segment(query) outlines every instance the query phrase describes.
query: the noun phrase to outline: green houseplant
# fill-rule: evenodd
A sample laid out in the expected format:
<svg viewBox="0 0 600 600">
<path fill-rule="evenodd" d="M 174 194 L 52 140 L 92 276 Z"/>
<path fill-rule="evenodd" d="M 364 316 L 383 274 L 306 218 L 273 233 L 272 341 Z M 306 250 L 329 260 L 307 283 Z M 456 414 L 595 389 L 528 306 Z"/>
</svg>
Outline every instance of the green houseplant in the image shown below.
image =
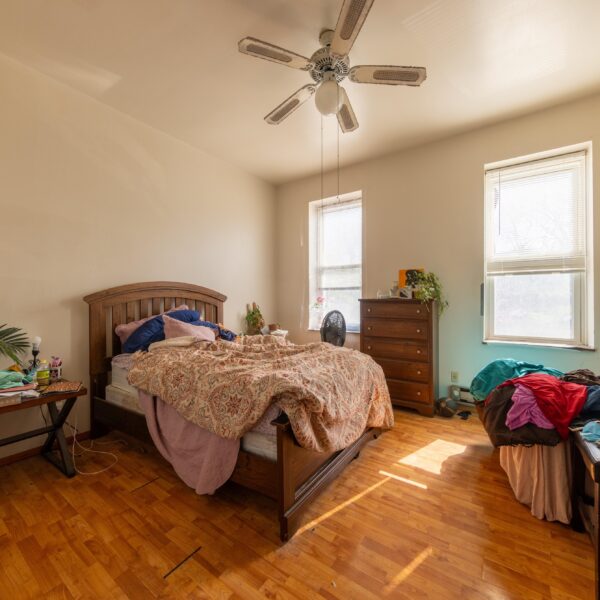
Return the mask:
<svg viewBox="0 0 600 600">
<path fill-rule="evenodd" d="M 261 330 L 265 326 L 265 322 L 259 307 L 254 301 L 251 305 L 247 304 L 247 312 L 245 318 L 247 325 L 247 334 L 252 335 L 260 334 Z"/>
<path fill-rule="evenodd" d="M 18 355 L 25 353 L 30 346 L 27 336 L 21 329 L 14 327 L 8 327 L 6 323 L 0 326 L 0 356 L 5 356 L 17 363 L 20 363 Z"/>
<path fill-rule="evenodd" d="M 436 300 L 440 316 L 448 306 L 448 302 L 445 298 L 443 292 L 443 287 L 439 279 L 435 273 L 431 272 L 417 272 L 415 278 L 415 297 L 425 303 Z"/>
</svg>

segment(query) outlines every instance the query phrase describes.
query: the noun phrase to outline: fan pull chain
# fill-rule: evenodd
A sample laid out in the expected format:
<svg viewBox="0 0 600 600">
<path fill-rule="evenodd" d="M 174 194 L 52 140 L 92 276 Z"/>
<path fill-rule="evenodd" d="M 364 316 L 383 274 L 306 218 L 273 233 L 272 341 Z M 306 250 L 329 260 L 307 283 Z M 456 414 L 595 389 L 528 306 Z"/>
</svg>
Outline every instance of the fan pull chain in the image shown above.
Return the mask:
<svg viewBox="0 0 600 600">
<path fill-rule="evenodd" d="M 324 145 L 323 122 L 323 117 L 321 114 L 321 208 L 323 208 L 324 192 Z"/>
<path fill-rule="evenodd" d="M 339 143 L 340 137 L 340 129 L 339 124 L 336 128 L 337 132 L 337 201 L 340 201 L 340 159 Z M 338 97 L 339 95 L 339 87 L 338 89 Z"/>
</svg>

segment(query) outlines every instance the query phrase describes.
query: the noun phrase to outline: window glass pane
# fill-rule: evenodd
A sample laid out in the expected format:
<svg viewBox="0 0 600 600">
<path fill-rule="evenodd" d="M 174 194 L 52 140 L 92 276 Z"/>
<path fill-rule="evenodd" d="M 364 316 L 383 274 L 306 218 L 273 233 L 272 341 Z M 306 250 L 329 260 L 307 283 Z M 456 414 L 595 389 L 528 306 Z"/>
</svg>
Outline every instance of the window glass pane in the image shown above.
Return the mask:
<svg viewBox="0 0 600 600">
<path fill-rule="evenodd" d="M 320 266 L 332 266 L 352 264 L 360 264 L 362 259 L 362 250 L 361 245 L 362 215 L 361 206 L 353 204 L 349 207 L 340 206 L 326 207 L 321 211 L 321 245 Z"/>
<path fill-rule="evenodd" d="M 323 313 L 318 315 L 321 319 L 329 310 L 338 310 L 343 314 L 346 321 L 346 325 L 348 330 L 358 331 L 360 320 L 360 306 L 359 308 L 360 289 L 342 290 L 330 289 L 324 289 L 323 294 L 326 299 Z M 319 321 L 317 327 L 321 327 Z"/>
<path fill-rule="evenodd" d="M 575 275 L 571 273 L 554 273 L 552 274 L 537 274 L 505 275 L 493 277 L 494 327 L 494 335 L 521 338 L 543 338 L 569 341 L 575 339 L 574 303 Z"/>
<path fill-rule="evenodd" d="M 580 252 L 583 237 L 578 230 L 580 221 L 578 217 L 578 173 L 571 168 L 532 176 L 511 177 L 508 181 L 503 181 L 501 177 L 494 187 L 493 255 L 496 260 L 503 258 L 534 258 L 572 256 Z"/>
</svg>

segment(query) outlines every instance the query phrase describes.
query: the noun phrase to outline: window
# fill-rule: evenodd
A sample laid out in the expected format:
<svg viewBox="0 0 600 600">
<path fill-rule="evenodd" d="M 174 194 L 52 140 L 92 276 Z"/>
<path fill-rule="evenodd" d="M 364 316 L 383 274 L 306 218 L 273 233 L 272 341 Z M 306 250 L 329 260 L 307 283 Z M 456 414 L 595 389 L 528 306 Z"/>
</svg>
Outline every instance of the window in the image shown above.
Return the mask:
<svg viewBox="0 0 600 600">
<path fill-rule="evenodd" d="M 362 200 L 360 192 L 334 197 L 309 203 L 309 265 L 310 269 L 309 296 L 309 329 L 319 329 L 324 315 L 331 310 L 337 309 L 345 316 L 347 331 L 359 331 L 360 315 L 359 302 L 362 292 Z"/>
<path fill-rule="evenodd" d="M 587 144 L 497 165 L 486 165 L 485 180 L 485 279 L 484 340 L 580 347 L 593 347 L 593 304 L 591 212 L 591 145 Z"/>
</svg>

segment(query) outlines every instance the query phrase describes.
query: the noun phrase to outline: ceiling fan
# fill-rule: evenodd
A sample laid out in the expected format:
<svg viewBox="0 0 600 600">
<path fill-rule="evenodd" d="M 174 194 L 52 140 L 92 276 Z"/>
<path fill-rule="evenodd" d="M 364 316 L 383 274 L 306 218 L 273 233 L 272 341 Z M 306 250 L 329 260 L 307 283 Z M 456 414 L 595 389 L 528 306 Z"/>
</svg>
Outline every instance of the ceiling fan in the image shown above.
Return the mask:
<svg viewBox="0 0 600 600">
<path fill-rule="evenodd" d="M 248 55 L 275 62 L 292 68 L 308 71 L 315 82 L 304 86 L 285 100 L 265 117 L 267 123 L 275 125 L 280 123 L 315 94 L 316 108 L 324 115 L 336 114 L 339 125 L 343 132 L 351 132 L 358 128 L 358 123 L 345 89 L 338 84 L 347 77 L 356 83 L 419 86 L 426 78 L 426 69 L 422 67 L 381 65 L 361 65 L 350 68 L 349 53 L 375 0 L 344 0 L 335 30 L 324 29 L 318 38 L 322 46 L 309 58 L 300 55 L 275 45 L 250 37 L 243 38 L 238 44 L 239 51 Z"/>
</svg>

